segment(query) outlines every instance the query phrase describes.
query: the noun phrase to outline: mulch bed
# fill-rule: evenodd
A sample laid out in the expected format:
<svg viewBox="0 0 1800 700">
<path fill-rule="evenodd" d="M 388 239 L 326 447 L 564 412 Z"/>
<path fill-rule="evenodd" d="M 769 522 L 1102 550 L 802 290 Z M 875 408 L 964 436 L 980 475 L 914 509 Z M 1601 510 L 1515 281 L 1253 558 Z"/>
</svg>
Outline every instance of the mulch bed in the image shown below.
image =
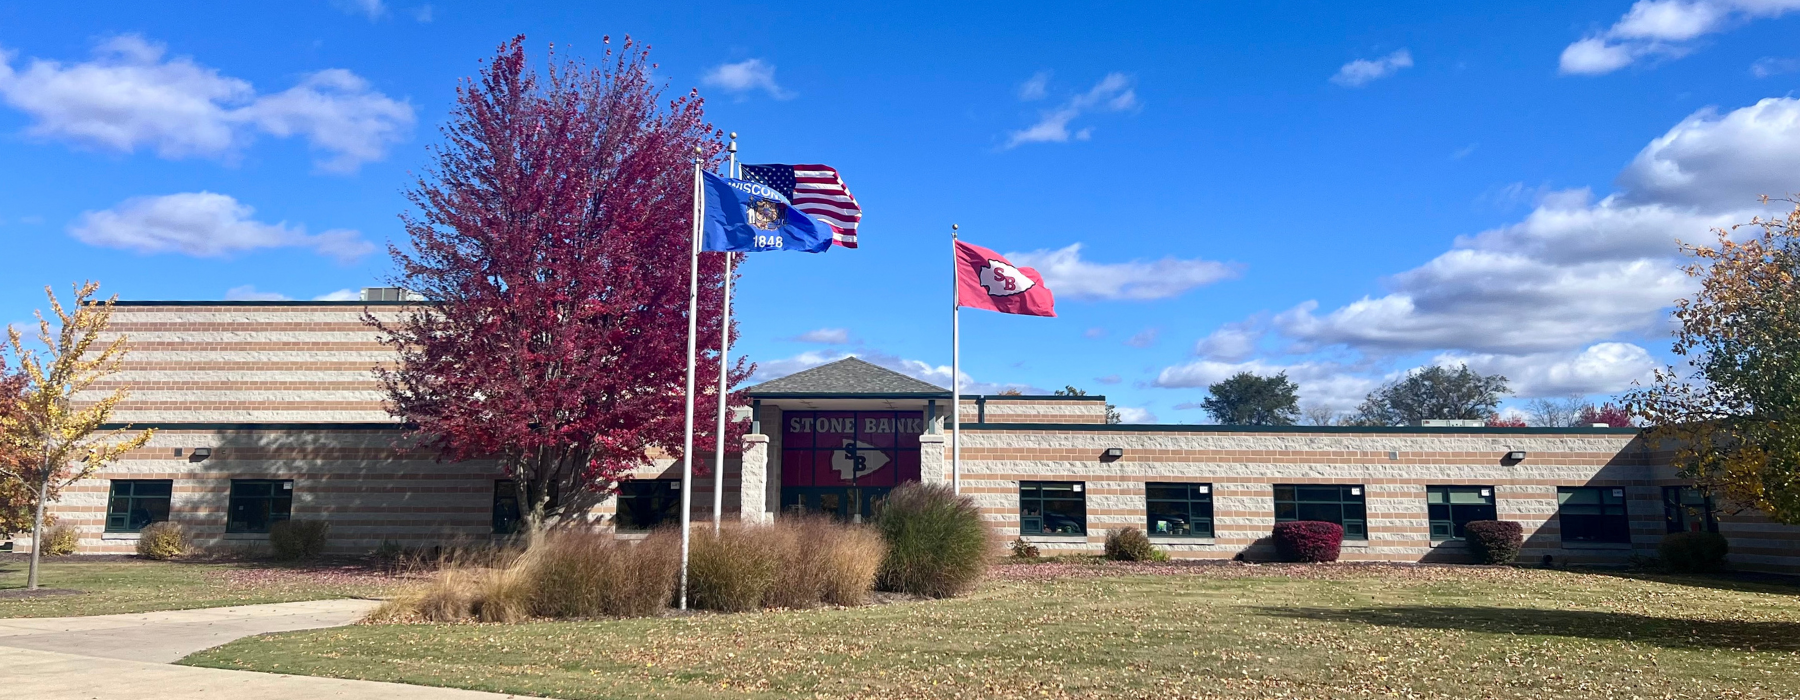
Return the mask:
<svg viewBox="0 0 1800 700">
<path fill-rule="evenodd" d="M 13 599 L 22 599 L 82 594 L 83 591 L 71 589 L 40 588 L 35 590 L 17 589 L 0 590 L 0 600 Z"/>
</svg>

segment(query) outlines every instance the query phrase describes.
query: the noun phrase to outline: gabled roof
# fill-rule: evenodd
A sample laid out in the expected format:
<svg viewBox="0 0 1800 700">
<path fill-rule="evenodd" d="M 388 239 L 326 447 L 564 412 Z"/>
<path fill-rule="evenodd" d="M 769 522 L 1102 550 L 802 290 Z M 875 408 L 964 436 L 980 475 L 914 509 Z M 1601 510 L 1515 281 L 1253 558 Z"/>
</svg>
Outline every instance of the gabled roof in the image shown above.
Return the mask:
<svg viewBox="0 0 1800 700">
<path fill-rule="evenodd" d="M 746 393 L 751 396 L 827 396 L 860 395 L 892 397 L 948 397 L 949 390 L 867 362 L 853 356 L 746 388 Z"/>
</svg>

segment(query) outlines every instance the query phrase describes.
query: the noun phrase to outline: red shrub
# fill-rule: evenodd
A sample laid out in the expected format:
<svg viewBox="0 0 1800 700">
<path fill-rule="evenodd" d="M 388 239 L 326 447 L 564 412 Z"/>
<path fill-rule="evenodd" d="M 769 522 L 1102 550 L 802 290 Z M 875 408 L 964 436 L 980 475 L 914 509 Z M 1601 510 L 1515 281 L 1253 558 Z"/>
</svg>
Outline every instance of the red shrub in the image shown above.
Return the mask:
<svg viewBox="0 0 1800 700">
<path fill-rule="evenodd" d="M 1514 521 L 1470 521 L 1465 526 L 1466 537 L 1471 552 L 1480 563 L 1497 565 L 1513 563 L 1519 555 L 1523 541 L 1521 524 Z"/>
<path fill-rule="evenodd" d="M 1344 529 L 1338 524 L 1320 521 L 1295 521 L 1277 523 L 1273 530 L 1273 540 L 1281 560 L 1293 562 L 1330 562 L 1338 560 Z"/>
</svg>

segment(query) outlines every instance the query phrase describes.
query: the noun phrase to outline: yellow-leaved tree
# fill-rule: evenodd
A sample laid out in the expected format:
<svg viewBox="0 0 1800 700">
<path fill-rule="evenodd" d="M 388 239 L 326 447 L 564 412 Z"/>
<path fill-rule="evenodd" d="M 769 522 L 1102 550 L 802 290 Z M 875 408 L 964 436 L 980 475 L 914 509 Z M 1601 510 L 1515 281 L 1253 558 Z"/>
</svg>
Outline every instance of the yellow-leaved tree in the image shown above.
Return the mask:
<svg viewBox="0 0 1800 700">
<path fill-rule="evenodd" d="M 154 430 L 134 431 L 128 426 L 105 430 L 117 405 L 128 396 L 124 387 L 100 395 L 88 391 L 96 382 L 117 372 L 126 353 L 126 339 L 122 334 L 103 345 L 100 340 L 109 323 L 115 297 L 100 301 L 92 299 L 99 285 L 91 281 L 74 287 L 73 310 L 65 309 L 50 288 L 45 288 L 57 325 L 38 312 L 39 330 L 37 346 L 28 345 L 18 329 L 8 328 L 8 340 L 26 381 L 11 411 L 0 411 L 0 440 L 11 457 L 0 464 L 0 478 L 13 480 L 30 495 L 33 509 L 33 544 L 26 589 L 38 589 L 40 559 L 45 540 L 45 508 L 65 487 L 87 477 L 130 450 L 143 446 L 150 438 Z"/>
<path fill-rule="evenodd" d="M 1635 412 L 1651 425 L 1650 438 L 1674 453 L 1675 464 L 1701 488 L 1735 505 L 1754 507 L 1780 522 L 1800 525 L 1800 283 L 1800 200 L 1784 200 L 1797 206 L 1783 218 L 1757 219 L 1716 233 L 1716 246 L 1683 246 L 1694 259 L 1685 271 L 1701 283 L 1694 297 L 1678 301 L 1674 316 L 1680 325 L 1672 351 L 1686 359 L 1689 368 L 1668 367 L 1658 371 L 1652 384 L 1627 396 Z M 1735 237 L 1740 229 L 1755 229 L 1755 236 Z"/>
</svg>

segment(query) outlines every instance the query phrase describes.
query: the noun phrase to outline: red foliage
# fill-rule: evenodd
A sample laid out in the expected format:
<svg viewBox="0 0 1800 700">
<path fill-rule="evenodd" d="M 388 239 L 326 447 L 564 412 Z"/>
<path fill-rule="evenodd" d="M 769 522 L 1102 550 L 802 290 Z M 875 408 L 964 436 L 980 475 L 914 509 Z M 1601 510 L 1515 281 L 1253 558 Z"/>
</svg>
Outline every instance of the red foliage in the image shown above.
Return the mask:
<svg viewBox="0 0 1800 700">
<path fill-rule="evenodd" d="M 1528 427 L 1526 421 L 1517 417 L 1506 417 L 1499 414 L 1495 414 L 1487 419 L 1486 423 L 1486 427 L 1498 427 L 1519 428 Z"/>
<path fill-rule="evenodd" d="M 8 441 L 0 440 L 0 540 L 10 534 L 27 531 L 32 528 L 36 495 L 24 480 L 14 477 L 31 472 L 34 466 Z M 4 356 L 0 356 L 0 419 L 16 416 L 27 384 L 26 374 L 9 370 Z M 54 499 L 58 490 L 53 482 L 51 492 Z"/>
<path fill-rule="evenodd" d="M 1633 426 L 1631 413 L 1624 407 L 1613 403 L 1606 403 L 1597 407 L 1591 404 L 1583 408 L 1579 418 L 1580 424 L 1584 426 L 1600 423 L 1613 427 L 1629 427 Z"/>
<path fill-rule="evenodd" d="M 1515 521 L 1484 520 L 1468 522 L 1465 526 L 1466 541 L 1472 553 L 1482 564 L 1509 564 L 1516 560 L 1522 548 L 1523 538 L 1522 525 Z"/>
<path fill-rule="evenodd" d="M 703 120 L 702 102 L 694 92 L 665 103 L 650 81 L 648 52 L 627 39 L 617 55 L 609 48 L 600 70 L 553 59 L 543 78 L 528 66 L 521 36 L 504 45 L 476 80 L 462 85 L 433 164 L 408 195 L 420 212 L 402 217 L 413 249 L 389 248 L 402 273 L 395 282 L 426 300 L 397 319 L 366 318 L 401 355 L 398 367 L 380 372 L 396 416 L 408 420 L 421 444 L 448 460 L 497 457 L 520 486 L 523 511 L 543 507 L 546 518 L 583 513 L 631 469 L 648 464 L 653 450 L 680 456 L 683 433 L 693 165 L 696 149 L 711 164 L 723 148 L 717 132 Z M 716 351 L 725 260 L 719 253 L 701 255 L 698 346 L 714 350 L 700 360 L 696 425 L 707 437 L 697 445 L 712 445 L 719 362 Z M 731 387 L 739 385 L 752 369 L 741 357 L 730 371 Z"/>
<path fill-rule="evenodd" d="M 1273 539 L 1278 555 L 1283 561 L 1296 562 L 1330 562 L 1338 560 L 1343 536 L 1343 527 L 1335 523 L 1320 521 L 1293 521 L 1277 523 L 1273 529 Z"/>
</svg>

